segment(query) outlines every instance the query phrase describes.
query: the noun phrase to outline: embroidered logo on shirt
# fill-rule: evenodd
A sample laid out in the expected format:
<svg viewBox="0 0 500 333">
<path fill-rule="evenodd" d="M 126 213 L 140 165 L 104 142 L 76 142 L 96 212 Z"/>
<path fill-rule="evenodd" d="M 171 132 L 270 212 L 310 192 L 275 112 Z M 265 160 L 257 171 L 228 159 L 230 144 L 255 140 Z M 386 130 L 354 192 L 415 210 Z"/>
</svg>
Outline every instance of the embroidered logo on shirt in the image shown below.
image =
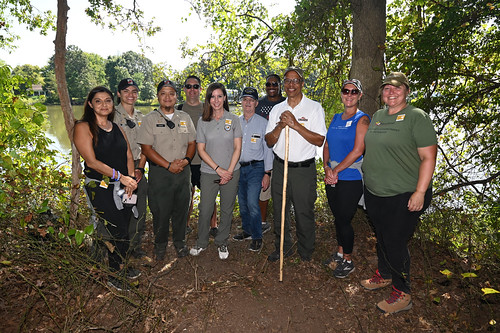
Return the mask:
<svg viewBox="0 0 500 333">
<path fill-rule="evenodd" d="M 375 122 L 376 127 L 377 126 L 380 126 L 382 124 L 380 123 L 382 122 L 379 121 Z"/>
<path fill-rule="evenodd" d="M 304 122 L 308 121 L 308 119 L 304 117 L 302 117 L 297 120 L 300 122 Z"/>
<path fill-rule="evenodd" d="M 225 119 L 225 124 L 224 128 L 226 131 L 230 131 L 231 130 L 232 120 L 230 119 Z"/>
<path fill-rule="evenodd" d="M 396 121 L 403 121 L 405 117 L 405 114 L 400 114 L 402 115 L 398 115 L 396 119 Z"/>
</svg>

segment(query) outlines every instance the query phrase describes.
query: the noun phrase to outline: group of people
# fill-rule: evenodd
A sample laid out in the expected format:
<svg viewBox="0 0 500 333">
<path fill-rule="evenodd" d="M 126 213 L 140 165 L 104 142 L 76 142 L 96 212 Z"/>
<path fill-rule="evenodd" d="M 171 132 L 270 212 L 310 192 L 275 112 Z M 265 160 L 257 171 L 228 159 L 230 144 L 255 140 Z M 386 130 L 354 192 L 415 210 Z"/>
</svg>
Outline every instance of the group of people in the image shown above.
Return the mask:
<svg viewBox="0 0 500 333">
<path fill-rule="evenodd" d="M 124 79 L 117 85 L 118 107 L 114 107 L 113 93 L 104 87 L 96 87 L 88 95 L 83 116 L 74 129 L 74 142 L 85 161 L 85 189 L 94 211 L 101 219 L 97 229 L 107 238 L 109 265 L 112 273 L 107 283 L 120 290 L 127 287 L 126 278 L 136 278 L 140 272 L 128 266 L 126 257 L 142 258 L 146 255 L 141 245 L 146 209 L 146 195 L 153 216 L 154 256 L 159 261 L 165 257 L 171 222 L 173 244 L 179 257 L 200 255 L 208 246 L 212 234 L 220 259 L 227 259 L 233 209 L 237 196 L 243 229 L 232 238 L 238 241 L 251 240 L 248 250 L 258 252 L 263 248 L 262 235 L 272 227 L 267 223 L 267 205 L 273 197 L 275 249 L 267 258 L 271 263 L 280 259 L 281 224 L 284 224 L 283 257 L 295 254 L 290 227 L 291 206 L 294 210 L 298 254 L 302 261 L 310 261 L 314 252 L 316 227 L 314 209 L 317 193 L 316 157 L 318 148 L 323 147 L 326 194 L 335 220 L 337 248 L 323 263 L 332 268 L 334 277 L 344 278 L 354 271 L 353 253 L 354 233 L 351 221 L 359 205 L 365 205 L 377 238 L 378 268 L 372 278 L 360 282 L 365 289 L 374 290 L 392 285 L 392 294 L 376 306 L 385 313 L 392 313 L 411 309 L 410 260 L 407 244 L 414 232 L 420 216 L 429 205 L 432 193 L 431 182 L 436 160 L 437 144 L 435 132 L 428 114 L 408 104 L 409 82 L 404 73 L 392 72 L 381 82 L 380 91 L 385 106 L 371 117 L 357 108 L 364 91 L 358 79 L 344 80 L 340 92 L 344 110 L 334 116 L 327 130 L 323 107 L 303 94 L 305 79 L 302 68 L 288 67 L 282 77 L 274 73 L 266 78 L 266 96 L 260 99 L 255 87 L 246 87 L 241 94 L 242 116 L 230 113 L 225 86 L 217 82 L 207 86 L 204 103 L 200 101 L 201 80 L 191 75 L 184 81 L 185 103 L 176 106 L 178 98 L 175 84 L 167 79 L 159 83 L 157 89 L 159 108 L 144 116 L 134 108 L 138 93 L 138 86 L 133 79 Z M 199 215 L 196 244 L 189 250 L 186 245 L 189 216 L 193 205 L 194 185 L 200 189 Z M 288 168 L 286 197 L 283 193 L 285 162 Z M 216 198 L 220 195 L 220 222 L 218 227 Z M 148 180 L 143 176 L 146 160 L 149 164 Z M 283 199 L 285 207 L 284 222 L 281 215 Z M 285 131 L 289 132 L 289 147 L 286 143 Z M 287 98 L 281 96 L 282 86 Z"/>
</svg>

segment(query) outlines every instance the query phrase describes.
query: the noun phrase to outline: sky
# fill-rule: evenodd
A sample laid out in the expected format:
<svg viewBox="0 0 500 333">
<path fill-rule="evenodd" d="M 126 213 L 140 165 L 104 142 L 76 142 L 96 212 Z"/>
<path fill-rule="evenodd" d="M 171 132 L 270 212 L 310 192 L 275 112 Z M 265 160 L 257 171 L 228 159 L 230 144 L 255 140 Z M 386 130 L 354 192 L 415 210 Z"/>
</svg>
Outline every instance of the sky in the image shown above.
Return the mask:
<svg viewBox="0 0 500 333">
<path fill-rule="evenodd" d="M 154 63 L 165 63 L 174 69 L 181 70 L 190 63 L 193 59 L 183 59 L 178 46 L 188 36 L 190 47 L 205 43 L 210 38 L 211 30 L 206 28 L 203 21 L 195 13 L 190 11 L 190 4 L 185 0 L 138 0 L 140 8 L 144 11 L 145 22 L 155 17 L 154 25 L 162 27 L 162 31 L 154 36 L 146 39 L 146 44 L 154 49 L 152 51 L 146 50 L 145 55 Z M 95 53 L 105 58 L 109 56 L 119 55 L 127 51 L 142 52 L 135 36 L 130 33 L 103 29 L 90 22 L 89 18 L 85 15 L 84 10 L 88 2 L 80 0 L 68 0 L 69 7 L 68 20 L 67 45 L 76 45 L 83 51 L 89 53 Z M 41 67 L 46 65 L 49 59 L 54 53 L 54 47 L 55 31 L 51 31 L 47 36 L 43 36 L 36 32 L 31 32 L 24 27 L 17 25 L 14 31 L 21 37 L 15 42 L 19 47 L 9 54 L 6 50 L 0 50 L 0 58 L 13 68 L 18 65 L 29 64 Z M 260 0 L 268 9 L 271 17 L 280 13 L 287 14 L 294 10 L 295 0 Z M 57 11 L 57 0 L 30 0 L 34 7 L 41 11 L 50 10 L 56 15 Z M 133 1 L 127 0 L 116 0 L 127 7 Z"/>
</svg>

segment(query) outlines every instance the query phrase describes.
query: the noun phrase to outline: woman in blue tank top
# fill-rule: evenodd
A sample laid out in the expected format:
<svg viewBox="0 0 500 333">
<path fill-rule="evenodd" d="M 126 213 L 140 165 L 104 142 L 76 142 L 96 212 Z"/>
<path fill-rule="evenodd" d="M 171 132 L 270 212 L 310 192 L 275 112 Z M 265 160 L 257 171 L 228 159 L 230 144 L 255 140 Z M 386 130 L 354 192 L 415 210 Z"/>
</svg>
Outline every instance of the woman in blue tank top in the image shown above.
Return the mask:
<svg viewBox="0 0 500 333">
<path fill-rule="evenodd" d="M 355 269 L 352 260 L 352 255 L 354 239 L 354 233 L 351 222 L 363 193 L 363 186 L 361 169 L 362 157 L 364 150 L 364 138 L 370 122 L 369 116 L 357 108 L 362 95 L 362 85 L 358 79 L 344 80 L 341 91 L 341 97 L 344 108 L 343 113 L 334 115 L 328 130 L 323 152 L 323 157 L 325 173 L 326 192 L 329 204 L 335 219 L 336 234 L 338 249 L 331 257 L 324 261 L 324 264 L 334 269 L 333 275 L 338 278 L 345 278 Z"/>
</svg>

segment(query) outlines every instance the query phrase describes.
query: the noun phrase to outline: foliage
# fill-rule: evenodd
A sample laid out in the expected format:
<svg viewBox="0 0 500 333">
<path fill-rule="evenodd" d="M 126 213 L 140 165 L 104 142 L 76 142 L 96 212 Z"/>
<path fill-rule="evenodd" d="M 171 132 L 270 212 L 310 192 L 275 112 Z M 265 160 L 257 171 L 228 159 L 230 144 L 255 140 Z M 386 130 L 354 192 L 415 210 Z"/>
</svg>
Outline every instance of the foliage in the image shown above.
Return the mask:
<svg viewBox="0 0 500 333">
<path fill-rule="evenodd" d="M 432 212 L 424 225 L 433 239 L 443 241 L 450 240 L 453 247 L 472 258 L 485 254 L 496 261 L 500 256 L 499 240 L 500 210 L 498 199 L 500 192 L 500 116 L 498 111 L 500 104 L 500 60 L 498 52 L 500 48 L 500 6 L 484 0 L 450 1 L 409 1 L 399 0 L 393 2 L 391 13 L 388 18 L 387 66 L 389 70 L 400 70 L 408 74 L 414 91 L 412 103 L 431 113 L 439 139 L 439 155 L 434 182 L 436 194 Z"/>
<path fill-rule="evenodd" d="M 68 179 L 62 168 L 58 167 L 55 159 L 57 152 L 49 148 L 51 141 L 44 136 L 43 128 L 45 121 L 44 106 L 40 104 L 30 105 L 26 103 L 25 92 L 19 90 L 19 86 L 25 82 L 20 76 L 11 76 L 11 68 L 3 65 L 0 69 L 0 180 L 0 219 L 10 219 L 14 224 L 27 225 L 37 213 L 41 213 L 49 209 L 49 201 L 51 206 L 61 208 L 67 206 L 64 197 L 69 187 Z M 19 92 L 14 94 L 14 90 Z"/>
<path fill-rule="evenodd" d="M 15 41 L 20 38 L 11 31 L 13 18 L 17 22 L 26 25 L 30 31 L 39 30 L 41 34 L 46 35 L 49 30 L 55 28 L 53 23 L 55 20 L 54 16 L 51 11 L 40 12 L 33 6 L 29 0 L 0 0 L 0 48 L 5 49 L 11 49 L 15 48 Z"/>
<path fill-rule="evenodd" d="M 128 51 L 118 56 L 108 57 L 105 67 L 107 81 L 111 90 L 115 92 L 117 89 L 118 83 L 124 78 L 131 77 L 139 84 L 139 98 L 142 100 L 151 100 L 156 95 L 153 78 L 153 65 L 152 61 L 144 56 L 132 51 Z"/>
<path fill-rule="evenodd" d="M 13 73 L 14 75 L 23 77 L 27 80 L 27 84 L 21 84 L 19 88 L 26 92 L 27 89 L 31 89 L 31 85 L 35 84 L 39 84 L 43 85 L 44 81 L 39 67 L 27 64 L 19 66 L 14 68 Z"/>
</svg>

